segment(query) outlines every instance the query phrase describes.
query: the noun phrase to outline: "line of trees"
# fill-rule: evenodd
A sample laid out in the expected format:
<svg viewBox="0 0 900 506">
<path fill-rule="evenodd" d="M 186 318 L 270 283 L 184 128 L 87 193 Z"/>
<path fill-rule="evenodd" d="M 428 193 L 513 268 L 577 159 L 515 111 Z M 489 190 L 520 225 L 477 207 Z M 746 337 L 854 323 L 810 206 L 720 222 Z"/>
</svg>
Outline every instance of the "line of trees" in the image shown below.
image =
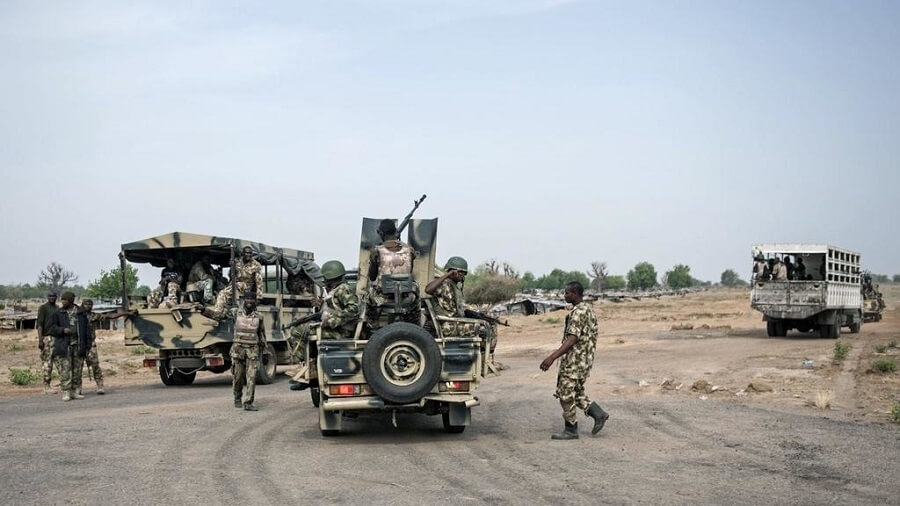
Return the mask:
<svg viewBox="0 0 900 506">
<path fill-rule="evenodd" d="M 121 297 L 121 270 L 118 266 L 108 271 L 102 270 L 99 277 L 88 283 L 87 287 L 77 284 L 78 277 L 75 273 L 56 262 L 52 262 L 40 271 L 36 284 L 25 283 L 21 284 L 0 285 L 0 300 L 44 299 L 49 291 L 53 291 L 59 294 L 65 291 L 71 291 L 78 297 L 90 297 L 102 300 L 112 300 Z M 130 295 L 148 295 L 151 290 L 147 285 L 138 286 L 137 270 L 130 265 L 126 265 L 126 286 Z"/>
</svg>

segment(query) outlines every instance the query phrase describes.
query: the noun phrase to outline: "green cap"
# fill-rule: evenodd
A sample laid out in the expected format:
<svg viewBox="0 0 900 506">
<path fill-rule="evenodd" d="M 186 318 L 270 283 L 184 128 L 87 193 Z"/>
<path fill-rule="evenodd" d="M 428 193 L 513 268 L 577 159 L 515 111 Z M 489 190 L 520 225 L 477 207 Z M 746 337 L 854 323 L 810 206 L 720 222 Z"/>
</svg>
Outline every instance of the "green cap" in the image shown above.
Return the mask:
<svg viewBox="0 0 900 506">
<path fill-rule="evenodd" d="M 454 270 L 458 270 L 467 273 L 468 269 L 467 261 L 463 258 L 458 256 L 454 256 L 449 258 L 445 265 L 444 269 L 445 271 Z"/>
<path fill-rule="evenodd" d="M 340 278 L 344 276 L 346 271 L 344 265 L 340 261 L 332 260 L 324 263 L 321 269 L 321 273 L 326 280 L 332 280 Z"/>
</svg>

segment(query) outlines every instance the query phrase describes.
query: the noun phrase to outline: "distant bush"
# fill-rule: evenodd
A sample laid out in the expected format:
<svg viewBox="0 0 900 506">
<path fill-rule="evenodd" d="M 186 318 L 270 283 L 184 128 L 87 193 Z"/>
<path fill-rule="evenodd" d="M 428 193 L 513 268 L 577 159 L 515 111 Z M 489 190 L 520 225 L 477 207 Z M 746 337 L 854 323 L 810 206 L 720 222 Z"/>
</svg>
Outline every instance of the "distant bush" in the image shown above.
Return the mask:
<svg viewBox="0 0 900 506">
<path fill-rule="evenodd" d="M 720 279 L 720 283 L 722 286 L 729 287 L 747 286 L 747 282 L 741 279 L 735 271 L 731 269 L 726 269 L 721 275 Z"/>
<path fill-rule="evenodd" d="M 14 368 L 9 368 L 9 378 L 12 383 L 18 385 L 28 385 L 36 382 L 39 378 L 39 374 L 29 368 L 28 369 Z"/>
<path fill-rule="evenodd" d="M 882 354 L 886 352 L 887 350 L 887 345 L 876 345 L 875 347 L 875 351 L 880 354 Z"/>
<path fill-rule="evenodd" d="M 900 404 L 895 404 L 892 409 L 891 412 L 892 419 L 894 423 L 896 423 L 900 424 Z"/>
<path fill-rule="evenodd" d="M 678 264 L 665 274 L 666 283 L 670 288 L 677 289 L 687 288 L 693 286 L 695 281 L 690 274 L 690 267 L 683 264 Z"/>
<path fill-rule="evenodd" d="M 627 275 L 627 279 L 628 289 L 633 290 L 646 290 L 657 286 L 657 274 L 653 265 L 647 262 L 639 262 Z"/>
<path fill-rule="evenodd" d="M 892 341 L 888 343 L 888 347 L 891 348 L 897 348 L 898 346 L 898 344 L 896 340 L 892 340 Z"/>
<path fill-rule="evenodd" d="M 896 364 L 892 358 L 883 358 L 876 360 L 873 364 L 873 369 L 880 373 L 893 373 L 896 369 Z"/>
<path fill-rule="evenodd" d="M 833 352 L 835 361 L 841 361 L 845 359 L 852 348 L 852 345 L 839 340 L 835 342 Z"/>
<path fill-rule="evenodd" d="M 550 317 L 543 319 L 543 323 L 552 324 L 556 324 L 560 323 L 561 319 L 557 317 Z"/>
<path fill-rule="evenodd" d="M 487 274 L 478 276 L 473 279 L 467 279 L 465 286 L 465 295 L 466 301 L 475 304 L 496 304 L 513 298 L 519 289 L 520 283 L 518 279 L 507 277 L 502 275 Z"/>
<path fill-rule="evenodd" d="M 605 278 L 604 283 L 604 290 L 623 290 L 626 288 L 627 284 L 624 276 L 618 275 L 610 275 Z"/>
<path fill-rule="evenodd" d="M 134 347 L 131 351 L 132 355 L 141 355 L 154 353 L 157 351 L 153 348 L 149 347 L 145 345 L 139 345 Z"/>
</svg>

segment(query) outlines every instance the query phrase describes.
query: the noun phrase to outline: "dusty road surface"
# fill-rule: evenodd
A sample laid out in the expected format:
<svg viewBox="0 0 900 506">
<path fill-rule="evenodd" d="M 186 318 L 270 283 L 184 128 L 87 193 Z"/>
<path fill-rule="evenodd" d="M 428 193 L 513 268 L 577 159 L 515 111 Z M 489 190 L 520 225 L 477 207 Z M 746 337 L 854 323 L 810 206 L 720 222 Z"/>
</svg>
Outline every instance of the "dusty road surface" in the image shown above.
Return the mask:
<svg viewBox="0 0 900 506">
<path fill-rule="evenodd" d="M 603 329 L 589 391 L 613 416 L 600 436 L 590 437 L 584 418 L 579 441 L 553 442 L 547 436 L 561 426 L 560 409 L 553 396 L 554 374 L 538 372 L 537 363 L 559 342 L 559 314 L 515 318 L 501 337 L 500 360 L 511 368 L 485 381 L 478 393 L 483 404 L 473 410 L 473 425 L 460 435 L 444 434 L 439 418 L 403 414 L 395 430 L 388 417 L 364 417 L 346 421 L 340 437 L 322 439 L 308 393 L 288 391 L 285 379 L 258 389 L 259 413 L 244 412 L 231 407 L 230 375 L 203 375 L 190 387 L 163 387 L 151 373 L 127 365 L 141 358 L 109 348 L 105 358 L 118 373 L 108 378 L 110 393 L 97 397 L 86 382 L 87 400 L 66 403 L 38 393 L 39 388 L 4 385 L 0 393 L 0 504 L 108 503 L 165 504 L 203 503 L 214 504 L 362 503 L 381 504 L 898 504 L 900 500 L 900 426 L 890 422 L 888 412 L 898 395 L 898 374 L 873 374 L 872 360 L 900 356 L 888 343 L 899 337 L 897 312 L 890 309 L 882 323 L 864 326 L 863 333 L 842 339 L 854 345 L 844 362 L 832 362 L 833 341 L 796 335 L 770 340 L 742 294 L 701 294 L 681 299 L 595 305 Z M 27 364 L 29 350 L 7 353 L 2 362 Z M 816 408 L 815 399 L 825 394 L 833 409 Z M 692 322 L 696 329 L 672 331 L 672 325 Z M 690 388 L 698 379 L 710 385 L 698 392 Z M 747 391 L 751 383 L 773 391 Z"/>
</svg>

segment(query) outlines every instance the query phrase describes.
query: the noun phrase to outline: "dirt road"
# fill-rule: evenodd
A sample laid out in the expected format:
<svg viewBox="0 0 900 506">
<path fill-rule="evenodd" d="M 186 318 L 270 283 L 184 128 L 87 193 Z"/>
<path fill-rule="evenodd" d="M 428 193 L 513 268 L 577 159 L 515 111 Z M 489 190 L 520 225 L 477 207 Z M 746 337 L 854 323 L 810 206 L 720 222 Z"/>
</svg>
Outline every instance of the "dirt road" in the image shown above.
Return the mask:
<svg viewBox="0 0 900 506">
<path fill-rule="evenodd" d="M 511 368 L 483 382 L 471 427 L 459 435 L 444 434 L 439 417 L 401 416 L 396 430 L 387 417 L 363 417 L 345 422 L 342 436 L 323 439 L 307 392 L 290 392 L 284 379 L 258 389 L 259 412 L 249 413 L 232 408 L 229 375 L 201 374 L 192 387 L 163 387 L 153 373 L 133 366 L 142 358 L 122 349 L 120 337 L 103 342 L 101 355 L 116 375 L 108 377 L 109 395 L 96 397 L 86 382 L 87 400 L 66 403 L 38 393 L 41 387 L 4 385 L 0 394 L 0 504 L 97 503 L 176 504 L 202 502 L 212 504 L 362 503 L 379 504 L 897 504 L 900 496 L 900 426 L 888 422 L 887 411 L 897 400 L 900 374 L 872 374 L 871 363 L 877 357 L 897 357 L 898 350 L 874 351 L 900 335 L 900 313 L 891 309 L 882 323 L 864 326 L 862 333 L 845 339 L 854 346 L 844 363 L 831 362 L 833 341 L 796 335 L 770 340 L 743 295 L 702 294 L 684 299 L 596 305 L 602 331 L 589 391 L 613 416 L 601 435 L 591 438 L 584 419 L 581 441 L 553 442 L 547 436 L 561 425 L 560 409 L 553 396 L 554 374 L 538 372 L 539 360 L 558 343 L 559 314 L 515 318 L 501 336 L 499 358 Z M 29 364 L 34 355 L 23 337 L 11 337 L 2 364 Z M 818 392 L 833 395 L 834 410 L 821 410 L 812 405 Z M 715 392 L 691 391 L 690 385 L 700 379 L 724 388 Z M 747 392 L 749 383 L 772 386 L 772 392 Z M 672 325 L 692 322 L 696 329 L 672 331 Z M 659 386 L 669 378 L 671 391 Z"/>
</svg>

